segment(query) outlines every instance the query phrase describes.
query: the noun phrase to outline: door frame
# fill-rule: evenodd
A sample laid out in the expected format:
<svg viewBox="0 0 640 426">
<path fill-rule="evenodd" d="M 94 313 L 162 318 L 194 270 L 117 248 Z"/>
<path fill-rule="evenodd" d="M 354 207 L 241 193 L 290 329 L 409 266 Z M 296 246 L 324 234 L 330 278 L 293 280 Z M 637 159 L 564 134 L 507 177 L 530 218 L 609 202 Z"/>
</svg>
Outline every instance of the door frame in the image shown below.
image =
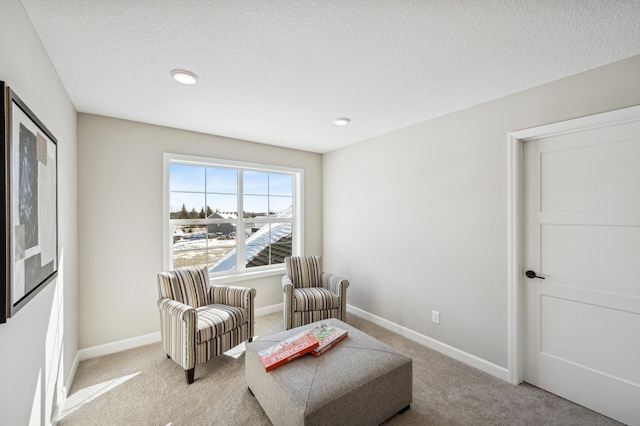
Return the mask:
<svg viewBox="0 0 640 426">
<path fill-rule="evenodd" d="M 507 273 L 508 283 L 508 326 L 507 330 L 508 334 L 507 348 L 508 352 L 508 381 L 516 385 L 523 382 L 524 347 L 523 288 L 523 275 L 524 267 L 523 262 L 524 232 L 523 227 L 524 219 L 523 198 L 524 194 L 523 161 L 523 144 L 527 141 L 584 130 L 632 122 L 640 121 L 640 105 L 638 105 L 569 120 L 512 132 L 507 135 L 508 153 L 508 222 L 508 269 Z"/>
</svg>

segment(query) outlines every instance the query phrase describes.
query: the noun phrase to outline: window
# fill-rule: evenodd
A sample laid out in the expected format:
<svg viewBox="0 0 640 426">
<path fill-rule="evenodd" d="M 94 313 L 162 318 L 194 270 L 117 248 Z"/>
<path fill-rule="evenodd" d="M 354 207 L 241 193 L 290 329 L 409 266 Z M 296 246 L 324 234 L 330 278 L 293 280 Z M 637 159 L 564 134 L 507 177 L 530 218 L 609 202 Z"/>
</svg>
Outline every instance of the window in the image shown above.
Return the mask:
<svg viewBox="0 0 640 426">
<path fill-rule="evenodd" d="M 299 253 L 301 245 L 301 217 L 300 213 L 302 170 L 171 154 L 165 154 L 164 163 L 165 182 L 164 186 L 165 262 L 169 269 L 185 266 L 207 265 L 212 277 L 245 274 L 251 272 L 268 272 L 282 269 L 284 257 Z"/>
</svg>

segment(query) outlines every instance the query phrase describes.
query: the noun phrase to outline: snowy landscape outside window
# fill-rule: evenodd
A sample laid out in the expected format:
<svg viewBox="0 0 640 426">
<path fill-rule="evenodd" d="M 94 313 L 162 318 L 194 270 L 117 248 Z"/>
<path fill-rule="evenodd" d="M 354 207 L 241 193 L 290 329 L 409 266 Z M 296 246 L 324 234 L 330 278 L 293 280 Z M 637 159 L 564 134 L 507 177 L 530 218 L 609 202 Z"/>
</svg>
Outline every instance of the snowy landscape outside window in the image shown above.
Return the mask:
<svg viewBox="0 0 640 426">
<path fill-rule="evenodd" d="M 299 227 L 296 208 L 300 177 L 300 172 L 254 165 L 238 167 L 235 163 L 189 157 L 188 161 L 184 159 L 171 158 L 165 162 L 168 169 L 168 177 L 165 181 L 165 195 L 168 199 L 168 221 L 170 240 L 169 261 L 171 269 L 185 266 L 206 265 L 213 276 L 231 272 L 239 273 L 282 266 L 285 257 L 297 253 L 297 235 Z"/>
</svg>

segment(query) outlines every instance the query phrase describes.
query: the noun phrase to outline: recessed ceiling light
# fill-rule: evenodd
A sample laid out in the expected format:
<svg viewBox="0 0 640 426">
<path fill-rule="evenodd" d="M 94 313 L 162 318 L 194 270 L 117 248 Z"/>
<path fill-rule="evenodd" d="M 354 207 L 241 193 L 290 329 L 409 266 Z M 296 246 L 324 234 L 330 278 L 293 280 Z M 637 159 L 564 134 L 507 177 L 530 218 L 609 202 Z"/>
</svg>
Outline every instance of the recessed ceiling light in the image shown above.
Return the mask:
<svg viewBox="0 0 640 426">
<path fill-rule="evenodd" d="M 191 85 L 197 83 L 198 76 L 194 73 L 190 71 L 178 69 L 171 70 L 171 74 L 175 80 L 183 84 Z"/>
<path fill-rule="evenodd" d="M 350 123 L 350 119 L 348 118 L 342 117 L 344 118 L 338 118 L 334 120 L 334 124 L 338 126 L 342 126 L 346 125 Z"/>
</svg>

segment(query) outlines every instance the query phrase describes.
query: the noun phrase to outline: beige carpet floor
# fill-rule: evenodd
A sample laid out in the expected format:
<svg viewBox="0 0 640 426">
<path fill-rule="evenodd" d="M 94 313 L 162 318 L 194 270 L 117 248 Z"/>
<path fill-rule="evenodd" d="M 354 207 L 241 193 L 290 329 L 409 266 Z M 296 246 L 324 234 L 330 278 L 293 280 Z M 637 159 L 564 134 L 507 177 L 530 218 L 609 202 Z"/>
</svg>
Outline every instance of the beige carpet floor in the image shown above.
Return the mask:
<svg viewBox="0 0 640 426">
<path fill-rule="evenodd" d="M 91 425 L 240 425 L 247 426 L 271 424 L 263 410 L 247 389 L 244 374 L 244 354 L 243 345 L 213 361 L 196 366 L 194 383 L 187 386 L 184 371 L 174 362 L 166 358 L 160 343 L 82 361 L 79 365 L 59 422 L 60 426 Z M 527 384 L 515 386 L 468 366 L 354 315 L 349 315 L 346 322 L 413 358 L 413 401 L 410 410 L 389 419 L 385 425 L 580 425 L 620 425 L 613 420 Z M 258 317 L 256 321 L 256 338 L 283 331 L 282 315 L 278 313 Z"/>
</svg>

